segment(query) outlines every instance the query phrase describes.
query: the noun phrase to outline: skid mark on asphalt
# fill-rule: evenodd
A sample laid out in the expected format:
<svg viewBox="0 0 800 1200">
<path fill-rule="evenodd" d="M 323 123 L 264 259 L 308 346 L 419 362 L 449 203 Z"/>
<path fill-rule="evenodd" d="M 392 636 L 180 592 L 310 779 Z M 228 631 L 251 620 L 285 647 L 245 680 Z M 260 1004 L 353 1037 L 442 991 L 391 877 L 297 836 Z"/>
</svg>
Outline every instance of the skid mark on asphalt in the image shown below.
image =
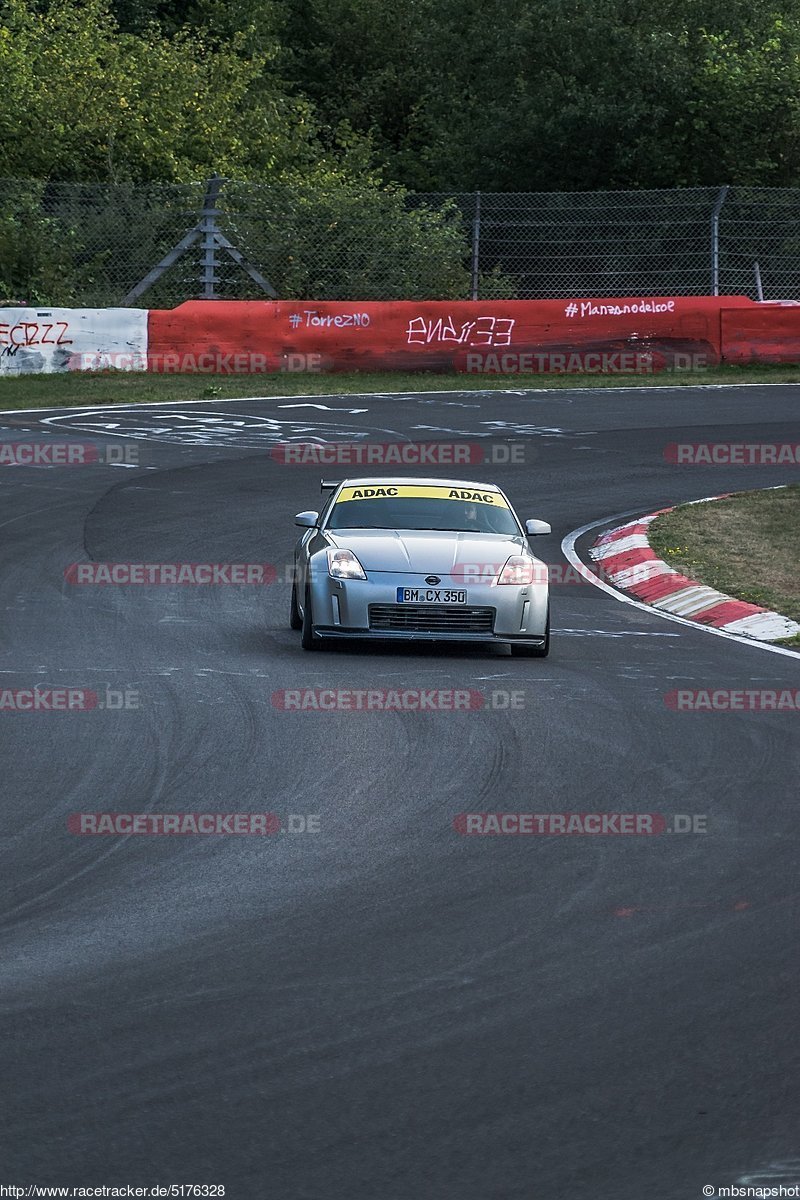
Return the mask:
<svg viewBox="0 0 800 1200">
<path fill-rule="evenodd" d="M 677 905 L 661 905 L 621 906 L 612 910 L 612 915 L 616 917 L 626 919 L 639 914 L 661 914 L 669 912 L 680 912 L 692 910 L 708 910 L 742 912 L 751 908 L 750 902 L 745 900 L 737 900 L 732 902 L 723 903 L 717 902 L 706 902 Z"/>
<path fill-rule="evenodd" d="M 800 893 L 793 893 L 788 895 L 770 898 L 755 903 L 742 898 L 725 902 L 712 901 L 681 904 L 617 906 L 610 911 L 610 915 L 625 919 L 640 914 L 646 915 L 695 911 L 750 912 L 757 913 L 795 903 L 800 900 Z"/>
</svg>

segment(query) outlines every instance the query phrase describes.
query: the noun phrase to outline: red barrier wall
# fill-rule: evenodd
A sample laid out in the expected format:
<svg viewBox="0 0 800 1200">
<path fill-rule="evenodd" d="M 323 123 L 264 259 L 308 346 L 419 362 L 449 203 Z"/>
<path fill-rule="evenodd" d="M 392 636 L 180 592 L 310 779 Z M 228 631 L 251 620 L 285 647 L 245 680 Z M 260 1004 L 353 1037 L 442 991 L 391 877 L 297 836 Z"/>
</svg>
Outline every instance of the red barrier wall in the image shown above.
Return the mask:
<svg viewBox="0 0 800 1200">
<path fill-rule="evenodd" d="M 724 309 L 721 314 L 723 357 L 725 362 L 742 364 L 751 362 L 800 363 L 800 305 L 754 304 L 749 308 Z"/>
<path fill-rule="evenodd" d="M 647 373 L 667 368 L 714 365 L 721 361 L 721 309 L 760 308 L 746 297 L 654 297 L 604 300 L 335 302 L 289 301 L 190 301 L 173 310 L 150 310 L 148 368 L 155 371 L 271 372 L 301 370 L 336 371 L 423 370 L 502 374 L 541 372 Z"/>
</svg>

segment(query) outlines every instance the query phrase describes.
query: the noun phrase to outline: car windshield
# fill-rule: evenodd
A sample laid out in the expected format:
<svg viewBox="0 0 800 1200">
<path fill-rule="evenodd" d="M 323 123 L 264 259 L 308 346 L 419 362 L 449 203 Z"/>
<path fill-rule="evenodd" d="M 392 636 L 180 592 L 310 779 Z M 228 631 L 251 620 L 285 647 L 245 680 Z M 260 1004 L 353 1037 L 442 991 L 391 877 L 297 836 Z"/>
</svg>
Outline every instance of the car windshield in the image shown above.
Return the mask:
<svg viewBox="0 0 800 1200">
<path fill-rule="evenodd" d="M 357 529 L 422 530 L 484 533 L 519 536 L 520 529 L 504 498 L 498 492 L 485 492 L 464 488 L 438 488 L 399 485 L 395 486 L 352 487 L 344 488 L 332 510 L 328 525 L 331 530 Z"/>
</svg>

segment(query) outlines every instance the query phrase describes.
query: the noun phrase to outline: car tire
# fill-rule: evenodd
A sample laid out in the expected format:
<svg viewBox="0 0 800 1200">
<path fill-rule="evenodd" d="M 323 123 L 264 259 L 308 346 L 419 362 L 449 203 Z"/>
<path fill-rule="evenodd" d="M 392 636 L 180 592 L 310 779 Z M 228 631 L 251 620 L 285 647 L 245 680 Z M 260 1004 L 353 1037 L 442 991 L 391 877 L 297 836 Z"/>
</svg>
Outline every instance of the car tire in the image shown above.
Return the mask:
<svg viewBox="0 0 800 1200">
<path fill-rule="evenodd" d="M 511 645 L 512 655 L 522 657 L 546 658 L 549 654 L 550 646 L 550 610 L 548 604 L 545 632 L 545 637 L 543 645 L 539 646 L 521 645 Z"/>
<path fill-rule="evenodd" d="M 295 580 L 292 584 L 290 606 L 290 616 L 289 621 L 291 629 L 297 631 L 301 630 L 303 623 L 297 602 L 297 586 Z"/>
<path fill-rule="evenodd" d="M 307 587 L 304 596 L 304 604 L 301 627 L 301 642 L 303 650 L 316 651 L 321 649 L 323 644 L 321 639 L 314 634 L 312 620 L 312 613 L 309 589 Z"/>
</svg>

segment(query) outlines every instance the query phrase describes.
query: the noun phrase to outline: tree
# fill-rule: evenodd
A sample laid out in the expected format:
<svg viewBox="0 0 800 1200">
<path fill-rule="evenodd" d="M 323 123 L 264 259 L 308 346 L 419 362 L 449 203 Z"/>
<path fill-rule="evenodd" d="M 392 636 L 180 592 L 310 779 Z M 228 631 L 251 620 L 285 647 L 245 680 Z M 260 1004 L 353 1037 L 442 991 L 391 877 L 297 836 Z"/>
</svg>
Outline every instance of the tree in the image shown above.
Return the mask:
<svg viewBox="0 0 800 1200">
<path fill-rule="evenodd" d="M 390 177 L 421 191 L 572 190 L 661 187 L 729 182 L 796 183 L 798 176 L 800 37 L 800 0 L 781 0 L 763 9 L 746 0 L 662 0 L 657 6 L 642 0 L 406 0 L 289 0 L 290 21 L 286 33 L 291 65 L 285 69 L 297 89 L 312 99 L 323 127 L 333 127 L 343 115 L 355 131 L 371 139 L 378 161 Z"/>
<path fill-rule="evenodd" d="M 223 173 L 277 172 L 315 160 L 313 117 L 307 100 L 286 96 L 272 76 L 268 52 L 242 53 L 243 33 L 226 42 L 215 42 L 203 33 L 180 31 L 170 38 L 153 24 L 142 34 L 122 34 L 101 0 L 56 0 L 44 11 L 31 8 L 21 0 L 3 0 L 0 27 L 0 71 L 6 95 L 15 99 L 0 108 L 0 176 L 95 180 L 184 180 L 217 170 Z"/>
</svg>

